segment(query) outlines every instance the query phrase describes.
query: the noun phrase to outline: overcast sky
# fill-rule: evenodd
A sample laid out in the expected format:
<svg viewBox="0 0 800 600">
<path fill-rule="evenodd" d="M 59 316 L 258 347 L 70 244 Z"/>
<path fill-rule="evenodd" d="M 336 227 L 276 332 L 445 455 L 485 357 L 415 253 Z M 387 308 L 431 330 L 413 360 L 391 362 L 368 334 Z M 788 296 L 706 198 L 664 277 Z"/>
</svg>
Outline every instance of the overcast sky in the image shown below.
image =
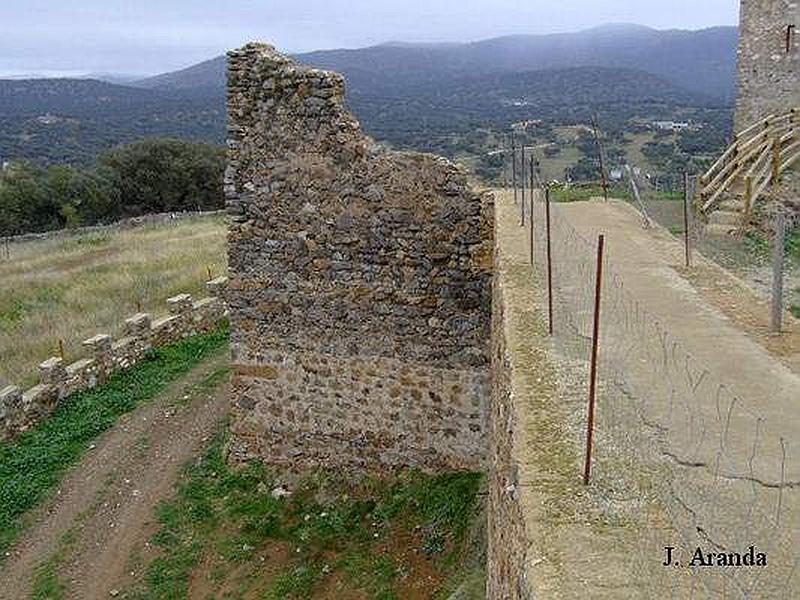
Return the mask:
<svg viewBox="0 0 800 600">
<path fill-rule="evenodd" d="M 390 41 L 469 41 L 508 34 L 574 31 L 606 23 L 637 23 L 659 28 L 697 29 L 718 25 L 731 25 L 737 23 L 739 0 L 126 0 L 0 0 L 0 76 L 31 74 L 53 75 L 57 74 L 108 73 L 152 74 L 180 68 L 212 57 L 251 40 L 268 41 L 289 52 L 340 47 L 358 47 Z"/>
</svg>

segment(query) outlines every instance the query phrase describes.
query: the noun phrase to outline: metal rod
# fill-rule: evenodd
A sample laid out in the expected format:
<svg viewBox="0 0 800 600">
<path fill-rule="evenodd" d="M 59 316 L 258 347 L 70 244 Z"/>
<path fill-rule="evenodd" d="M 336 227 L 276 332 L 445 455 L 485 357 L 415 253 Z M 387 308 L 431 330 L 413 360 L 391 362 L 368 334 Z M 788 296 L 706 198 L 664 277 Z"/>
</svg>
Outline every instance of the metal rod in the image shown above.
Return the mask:
<svg viewBox="0 0 800 600">
<path fill-rule="evenodd" d="M 690 227 L 689 224 L 689 206 L 691 193 L 690 184 L 690 178 L 688 173 L 684 173 L 684 199 L 683 206 L 685 253 L 685 265 L 688 269 L 691 265 Z"/>
<path fill-rule="evenodd" d="M 549 333 L 552 336 L 554 332 L 553 315 L 552 271 L 551 229 L 550 196 L 550 190 L 548 186 L 545 191 L 546 226 L 547 270 L 548 302 L 548 311 Z"/>
<path fill-rule="evenodd" d="M 529 229 L 529 252 L 531 265 L 533 266 L 535 258 L 534 253 L 535 248 L 534 243 L 534 200 L 535 202 L 534 193 L 535 192 L 534 179 L 535 174 L 534 167 L 534 158 L 533 153 L 531 153 L 530 162 L 530 200 Z"/>
<path fill-rule="evenodd" d="M 785 233 L 786 227 L 784 210 L 781 207 L 776 216 L 776 226 L 775 237 L 773 247 L 773 279 L 772 302 L 772 312 L 771 327 L 773 333 L 781 333 L 783 321 L 783 279 L 785 252 Z"/>
<path fill-rule="evenodd" d="M 516 163 L 516 147 L 515 138 L 512 130 L 511 137 L 511 142 L 512 174 L 512 182 L 514 193 L 514 199 L 515 205 L 518 201 L 517 190 Z"/>
<path fill-rule="evenodd" d="M 593 440 L 594 421 L 596 398 L 596 387 L 600 324 L 600 316 L 602 288 L 604 245 L 604 235 L 600 235 L 598 240 L 594 314 L 590 379 L 586 445 L 586 454 L 583 481 L 584 485 L 588 485 L 590 480 Z"/>
<path fill-rule="evenodd" d="M 525 147 L 523 143 L 521 147 L 521 158 L 520 163 L 521 171 L 520 175 L 521 183 L 521 217 L 520 226 L 524 228 L 525 222 L 525 217 L 526 209 L 525 211 L 526 195 L 526 178 L 525 155 Z"/>
</svg>

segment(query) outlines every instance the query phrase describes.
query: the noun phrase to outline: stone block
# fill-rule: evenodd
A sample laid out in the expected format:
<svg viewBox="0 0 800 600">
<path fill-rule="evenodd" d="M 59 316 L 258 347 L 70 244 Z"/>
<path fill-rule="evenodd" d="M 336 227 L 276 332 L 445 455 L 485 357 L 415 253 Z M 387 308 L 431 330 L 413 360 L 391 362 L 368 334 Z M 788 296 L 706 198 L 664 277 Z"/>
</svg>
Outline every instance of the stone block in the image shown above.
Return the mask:
<svg viewBox="0 0 800 600">
<path fill-rule="evenodd" d="M 166 300 L 167 302 L 170 314 L 175 315 L 181 315 L 191 313 L 193 304 L 192 296 L 189 294 L 180 294 Z"/>
<path fill-rule="evenodd" d="M 152 321 L 151 315 L 146 313 L 139 313 L 125 320 L 125 331 L 127 336 L 129 336 L 144 339 L 149 339 L 151 333 Z"/>
</svg>

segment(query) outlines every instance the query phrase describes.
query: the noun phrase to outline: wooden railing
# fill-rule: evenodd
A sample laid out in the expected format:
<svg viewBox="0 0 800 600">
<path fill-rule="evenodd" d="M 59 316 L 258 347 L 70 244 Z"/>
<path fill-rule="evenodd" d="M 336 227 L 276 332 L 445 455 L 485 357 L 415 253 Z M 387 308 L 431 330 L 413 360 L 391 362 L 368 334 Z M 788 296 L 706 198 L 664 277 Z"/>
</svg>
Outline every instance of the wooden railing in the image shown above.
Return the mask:
<svg viewBox="0 0 800 600">
<path fill-rule="evenodd" d="M 776 185 L 780 179 L 780 175 L 800 157 L 800 108 L 794 108 L 781 115 L 771 115 L 749 127 L 736 135 L 733 143 L 699 180 L 701 209 L 705 214 L 714 209 L 723 194 L 731 190 L 738 183 L 742 183 L 743 209 L 743 219 L 745 223 L 749 222 L 752 209 L 754 204 L 770 185 Z"/>
</svg>

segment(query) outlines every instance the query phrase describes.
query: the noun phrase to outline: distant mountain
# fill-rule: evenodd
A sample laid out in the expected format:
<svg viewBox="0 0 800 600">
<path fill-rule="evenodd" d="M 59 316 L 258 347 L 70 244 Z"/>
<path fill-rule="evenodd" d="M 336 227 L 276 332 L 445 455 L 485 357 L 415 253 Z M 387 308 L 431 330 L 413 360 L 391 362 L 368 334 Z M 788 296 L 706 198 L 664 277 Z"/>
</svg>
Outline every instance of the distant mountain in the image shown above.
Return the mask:
<svg viewBox="0 0 800 600">
<path fill-rule="evenodd" d="M 720 103 L 731 103 L 734 93 L 737 27 L 720 27 L 697 31 L 657 30 L 635 25 L 610 25 L 575 33 L 506 36 L 472 43 L 443 45 L 389 43 L 362 49 L 317 51 L 296 56 L 300 61 L 317 67 L 339 71 L 345 75 L 352 91 L 360 93 L 378 89 L 391 94 L 413 94 L 422 87 L 473 76 L 577 67 L 610 67 L 640 70 L 664 78 L 676 85 Z M 139 81 L 135 85 L 156 89 L 193 90 L 202 94 L 225 86 L 225 57 L 221 56 L 183 70 Z"/>
<path fill-rule="evenodd" d="M 159 75 L 130 83 L 141 88 L 160 90 L 175 90 L 200 94 L 206 94 L 213 95 L 223 93 L 226 82 L 227 61 L 225 55 L 196 64 L 184 69 Z"/>
<path fill-rule="evenodd" d="M 541 119 L 551 124 L 586 122 L 592 114 L 599 114 L 605 128 L 623 129 L 626 120 L 698 116 L 691 111 L 729 104 L 734 88 L 736 28 L 718 28 L 699 31 L 658 31 L 639 26 L 613 25 L 577 33 L 536 36 L 511 36 L 467 44 L 405 44 L 396 42 L 357 50 L 318 51 L 297 56 L 301 62 L 344 73 L 348 81 L 348 102 L 370 135 L 401 147 L 450 152 L 445 141 L 483 127 L 504 128 L 516 120 Z M 97 153 L 115 144 L 147 136 L 167 136 L 224 142 L 226 57 L 218 57 L 185 69 L 123 85 L 85 79 L 0 80 L 0 159 L 29 158 L 45 162 L 91 161 Z"/>
</svg>

